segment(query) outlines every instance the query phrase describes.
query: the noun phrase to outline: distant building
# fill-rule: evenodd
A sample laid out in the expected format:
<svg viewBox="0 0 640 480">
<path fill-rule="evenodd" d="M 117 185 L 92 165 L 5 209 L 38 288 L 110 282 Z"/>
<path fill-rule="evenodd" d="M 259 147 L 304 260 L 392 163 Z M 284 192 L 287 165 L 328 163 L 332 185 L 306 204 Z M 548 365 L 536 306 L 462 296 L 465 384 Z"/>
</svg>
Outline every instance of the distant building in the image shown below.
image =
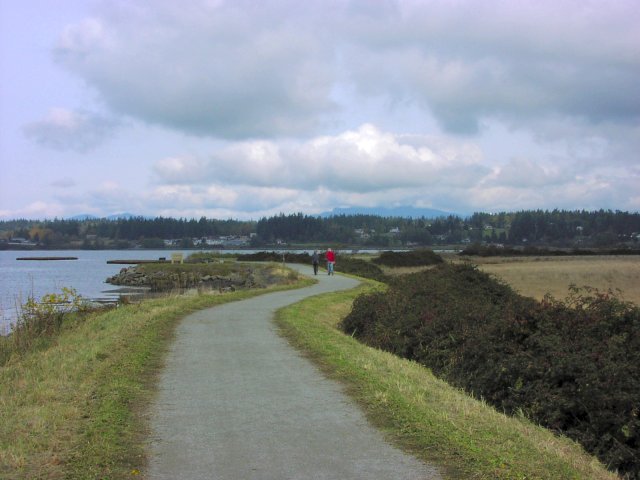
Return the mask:
<svg viewBox="0 0 640 480">
<path fill-rule="evenodd" d="M 9 240 L 8 245 L 19 246 L 35 246 L 38 244 L 35 242 L 33 242 L 24 238 L 20 237 L 14 237 Z"/>
</svg>

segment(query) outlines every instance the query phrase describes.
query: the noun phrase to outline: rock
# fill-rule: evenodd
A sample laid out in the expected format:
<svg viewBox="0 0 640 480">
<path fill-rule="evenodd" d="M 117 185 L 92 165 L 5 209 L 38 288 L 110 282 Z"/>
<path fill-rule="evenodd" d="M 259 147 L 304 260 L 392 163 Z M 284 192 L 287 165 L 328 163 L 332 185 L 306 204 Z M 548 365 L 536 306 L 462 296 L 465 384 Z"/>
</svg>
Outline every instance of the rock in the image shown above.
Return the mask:
<svg viewBox="0 0 640 480">
<path fill-rule="evenodd" d="M 209 274 L 203 275 L 186 271 L 171 273 L 164 271 L 158 271 L 147 275 L 136 266 L 121 269 L 119 273 L 105 280 L 108 284 L 141 287 L 148 287 L 153 291 L 160 292 L 181 289 L 187 289 L 199 286 L 226 291 L 233 291 L 237 288 L 249 288 L 256 285 L 256 280 L 250 269 L 232 273 L 227 277 Z"/>
</svg>

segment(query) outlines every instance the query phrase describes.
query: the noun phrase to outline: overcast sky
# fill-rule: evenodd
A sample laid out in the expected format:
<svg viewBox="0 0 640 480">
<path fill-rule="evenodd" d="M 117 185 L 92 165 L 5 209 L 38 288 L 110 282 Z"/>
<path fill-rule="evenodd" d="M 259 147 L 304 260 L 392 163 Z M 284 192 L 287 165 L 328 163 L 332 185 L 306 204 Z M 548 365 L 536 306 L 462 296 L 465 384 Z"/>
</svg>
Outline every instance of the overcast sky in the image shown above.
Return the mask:
<svg viewBox="0 0 640 480">
<path fill-rule="evenodd" d="M 0 0 L 0 219 L 66 217 L 78 214 L 106 215 L 123 212 L 155 216 L 255 219 L 283 212 L 313 214 L 345 206 L 417 206 L 462 213 L 543 208 L 640 210 L 640 2 L 636 0 L 397 0 L 316 1 L 132 0 Z"/>
</svg>

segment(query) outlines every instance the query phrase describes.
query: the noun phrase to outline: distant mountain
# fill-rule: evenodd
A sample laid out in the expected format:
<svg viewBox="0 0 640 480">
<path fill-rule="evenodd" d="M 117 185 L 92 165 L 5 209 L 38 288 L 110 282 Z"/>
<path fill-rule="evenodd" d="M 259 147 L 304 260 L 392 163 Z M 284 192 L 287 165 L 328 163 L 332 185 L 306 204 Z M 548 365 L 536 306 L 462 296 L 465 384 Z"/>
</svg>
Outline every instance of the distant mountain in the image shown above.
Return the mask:
<svg viewBox="0 0 640 480">
<path fill-rule="evenodd" d="M 412 207 L 413 206 L 402 206 L 398 207 L 343 207 L 335 208 L 329 212 L 320 213 L 320 217 L 327 217 L 339 215 L 370 215 L 386 217 L 421 218 L 419 217 L 431 218 L 446 217 L 450 215 L 459 215 L 453 212 L 448 212 L 436 209 Z"/>
</svg>

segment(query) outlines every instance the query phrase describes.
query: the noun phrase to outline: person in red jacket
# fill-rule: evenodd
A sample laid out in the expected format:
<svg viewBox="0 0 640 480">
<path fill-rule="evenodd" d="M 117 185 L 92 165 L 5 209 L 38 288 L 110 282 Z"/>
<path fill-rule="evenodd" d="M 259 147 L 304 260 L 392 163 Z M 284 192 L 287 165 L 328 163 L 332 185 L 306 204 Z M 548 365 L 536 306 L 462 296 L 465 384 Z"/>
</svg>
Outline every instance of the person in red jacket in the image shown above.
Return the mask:
<svg viewBox="0 0 640 480">
<path fill-rule="evenodd" d="M 334 273 L 335 258 L 335 254 L 330 247 L 329 249 L 328 247 L 326 254 L 327 265 L 328 275 L 333 275 Z"/>
</svg>

